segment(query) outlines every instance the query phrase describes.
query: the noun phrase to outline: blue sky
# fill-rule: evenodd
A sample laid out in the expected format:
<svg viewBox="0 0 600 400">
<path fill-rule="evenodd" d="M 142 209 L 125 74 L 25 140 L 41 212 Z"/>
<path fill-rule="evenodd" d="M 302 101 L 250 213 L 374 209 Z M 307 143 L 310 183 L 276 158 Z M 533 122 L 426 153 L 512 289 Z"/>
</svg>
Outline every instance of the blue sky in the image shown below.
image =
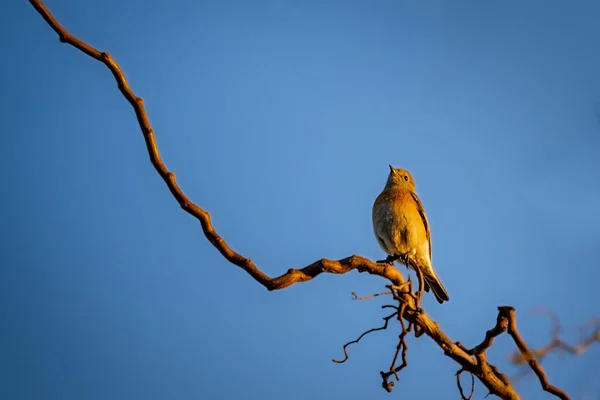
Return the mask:
<svg viewBox="0 0 600 400">
<path fill-rule="evenodd" d="M 375 260 L 384 257 L 373 236 L 370 217 L 372 202 L 385 184 L 389 164 L 411 170 L 432 227 L 433 263 L 452 299 L 441 307 L 430 295 L 423 306 L 451 338 L 475 346 L 495 321 L 497 305 L 516 306 L 520 331 L 531 346 L 546 344 L 550 330 L 546 318 L 529 314 L 533 307 L 551 308 L 565 325 L 567 339 L 577 339 L 574 327 L 598 315 L 600 211 L 600 121 L 593 110 L 600 102 L 600 4 L 594 1 L 420 2 L 378 1 L 182 1 L 176 2 L 47 0 L 47 7 L 72 34 L 111 54 L 122 67 L 136 95 L 143 97 L 166 165 L 174 173 L 187 196 L 211 213 L 215 227 L 234 249 L 254 260 L 266 273 L 274 276 L 324 257 L 337 259 L 357 253 Z M 342 355 L 341 345 L 381 322 L 386 297 L 357 303 L 349 295 L 384 291 L 382 279 L 358 274 L 327 276 L 271 294 L 227 261 L 204 239 L 197 221 L 182 212 L 150 164 L 135 118 L 106 67 L 64 44 L 26 1 L 0 4 L 0 40 L 4 62 L 0 82 L 0 178 L 5 189 L 1 208 L 0 349 L 0 397 L 14 399 L 193 399 L 458 398 L 454 374 L 458 368 L 427 338 L 409 338 L 409 362 L 391 396 L 381 389 L 379 371 L 390 365 L 399 328 L 371 336 L 350 349 L 350 361 L 340 366 L 330 361 Z M 568 391 L 574 399 L 598 398 L 598 345 L 579 357 L 551 356 L 544 362 L 550 381 Z M 516 372 L 505 360 L 513 345 L 503 337 L 488 354 L 492 361 L 508 374 Z M 545 398 L 531 376 L 516 384 L 523 398 Z M 476 399 L 487 392 L 477 383 Z"/>
</svg>

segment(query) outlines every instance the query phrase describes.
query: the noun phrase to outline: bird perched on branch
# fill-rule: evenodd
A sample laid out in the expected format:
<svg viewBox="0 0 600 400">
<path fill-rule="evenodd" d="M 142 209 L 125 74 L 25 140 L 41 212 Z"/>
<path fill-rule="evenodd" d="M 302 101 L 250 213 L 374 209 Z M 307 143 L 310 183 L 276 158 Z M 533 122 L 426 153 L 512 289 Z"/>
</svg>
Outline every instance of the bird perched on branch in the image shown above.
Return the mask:
<svg viewBox="0 0 600 400">
<path fill-rule="evenodd" d="M 407 170 L 394 168 L 390 165 L 390 172 L 385 187 L 374 202 L 372 213 L 373 228 L 378 243 L 388 256 L 385 261 L 391 264 L 398 259 L 408 267 L 416 271 L 416 267 L 421 270 L 425 282 L 425 291 L 429 292 L 430 287 L 439 304 L 449 300 L 449 296 L 432 266 L 430 230 L 425 211 L 415 189 L 415 185 L 411 175 Z"/>
</svg>

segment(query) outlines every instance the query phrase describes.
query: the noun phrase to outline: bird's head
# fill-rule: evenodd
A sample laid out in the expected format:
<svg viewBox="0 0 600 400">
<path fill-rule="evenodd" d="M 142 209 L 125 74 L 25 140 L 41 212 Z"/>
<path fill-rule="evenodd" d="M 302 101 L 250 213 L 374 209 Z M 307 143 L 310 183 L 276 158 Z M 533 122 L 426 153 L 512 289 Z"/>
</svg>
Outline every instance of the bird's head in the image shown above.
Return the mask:
<svg viewBox="0 0 600 400">
<path fill-rule="evenodd" d="M 401 187 L 410 189 L 415 190 L 415 185 L 413 179 L 410 173 L 406 170 L 398 168 L 395 168 L 391 165 L 389 165 L 390 171 L 386 185 L 386 189 L 393 188 L 397 188 Z"/>
</svg>

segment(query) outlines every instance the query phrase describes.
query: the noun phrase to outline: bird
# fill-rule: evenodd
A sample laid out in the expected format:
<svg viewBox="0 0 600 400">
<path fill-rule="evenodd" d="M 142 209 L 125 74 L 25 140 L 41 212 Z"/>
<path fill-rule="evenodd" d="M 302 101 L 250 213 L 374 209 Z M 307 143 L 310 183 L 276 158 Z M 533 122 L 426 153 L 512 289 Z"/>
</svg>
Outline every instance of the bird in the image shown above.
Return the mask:
<svg viewBox="0 0 600 400">
<path fill-rule="evenodd" d="M 397 259 L 413 270 L 419 269 L 423 275 L 426 293 L 431 288 L 436 299 L 441 304 L 449 299 L 448 294 L 432 265 L 430 227 L 424 208 L 416 192 L 414 180 L 410 173 L 406 170 L 389 165 L 390 170 L 385 187 L 375 200 L 372 211 L 372 219 L 374 234 L 379 245 L 388 256 L 386 260 L 382 261 L 391 264 Z"/>
</svg>

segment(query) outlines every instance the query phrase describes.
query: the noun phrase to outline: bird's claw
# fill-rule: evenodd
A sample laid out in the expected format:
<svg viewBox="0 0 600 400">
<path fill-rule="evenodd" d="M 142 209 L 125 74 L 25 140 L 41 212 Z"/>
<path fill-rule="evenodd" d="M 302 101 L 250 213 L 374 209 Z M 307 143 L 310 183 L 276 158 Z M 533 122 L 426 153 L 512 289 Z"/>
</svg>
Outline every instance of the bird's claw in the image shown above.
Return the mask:
<svg viewBox="0 0 600 400">
<path fill-rule="evenodd" d="M 381 264 L 385 264 L 392 265 L 393 267 L 394 262 L 399 258 L 396 256 L 389 256 L 385 259 L 383 260 L 379 260 L 375 263 Z"/>
<path fill-rule="evenodd" d="M 408 266 L 409 259 L 408 254 L 405 254 L 397 256 L 398 260 L 403 264 L 407 266 Z"/>
</svg>

